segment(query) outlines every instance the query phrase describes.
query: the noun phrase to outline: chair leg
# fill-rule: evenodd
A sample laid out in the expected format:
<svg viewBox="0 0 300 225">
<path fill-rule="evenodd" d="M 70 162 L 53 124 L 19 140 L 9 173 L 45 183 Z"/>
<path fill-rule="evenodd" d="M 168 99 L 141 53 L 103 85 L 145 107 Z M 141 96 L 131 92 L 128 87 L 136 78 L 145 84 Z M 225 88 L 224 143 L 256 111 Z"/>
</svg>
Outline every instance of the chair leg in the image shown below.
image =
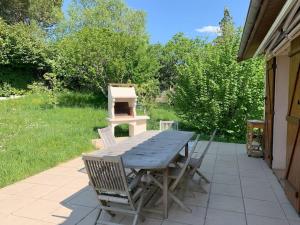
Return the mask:
<svg viewBox="0 0 300 225">
<path fill-rule="evenodd" d="M 196 172 L 200 177 L 201 178 L 207 183 L 210 183 L 209 179 L 204 176 L 206 175 L 204 175 L 198 170 L 196 170 Z"/>
<path fill-rule="evenodd" d="M 142 194 L 138 204 L 137 211 L 134 217 L 134 219 L 132 225 L 137 225 L 141 210 L 142 206 L 143 206 L 144 198 L 144 194 Z"/>
</svg>

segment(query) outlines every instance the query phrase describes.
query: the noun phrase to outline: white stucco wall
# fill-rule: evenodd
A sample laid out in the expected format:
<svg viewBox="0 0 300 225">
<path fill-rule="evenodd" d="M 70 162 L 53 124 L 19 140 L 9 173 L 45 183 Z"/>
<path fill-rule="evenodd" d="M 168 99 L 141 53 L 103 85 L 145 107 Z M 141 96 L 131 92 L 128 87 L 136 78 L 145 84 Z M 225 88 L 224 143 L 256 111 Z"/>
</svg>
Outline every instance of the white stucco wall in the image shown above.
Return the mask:
<svg viewBox="0 0 300 225">
<path fill-rule="evenodd" d="M 289 66 L 289 57 L 286 55 L 276 56 L 277 65 L 277 69 L 275 79 L 275 91 L 274 118 L 273 141 L 273 158 L 272 167 L 275 169 L 285 169 L 286 165 L 286 150 L 287 130 L 287 126 L 286 117 L 288 109 L 288 102 Z"/>
</svg>

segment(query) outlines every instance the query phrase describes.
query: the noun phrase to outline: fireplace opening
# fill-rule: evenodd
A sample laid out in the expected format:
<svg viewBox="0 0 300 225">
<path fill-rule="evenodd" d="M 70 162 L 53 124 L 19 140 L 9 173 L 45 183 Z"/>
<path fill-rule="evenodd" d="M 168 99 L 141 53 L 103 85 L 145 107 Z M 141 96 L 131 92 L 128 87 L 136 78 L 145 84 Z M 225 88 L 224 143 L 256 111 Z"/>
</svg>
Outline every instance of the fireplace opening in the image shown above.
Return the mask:
<svg viewBox="0 0 300 225">
<path fill-rule="evenodd" d="M 115 115 L 118 116 L 133 116 L 133 111 L 131 107 L 130 107 L 128 102 L 115 102 L 114 111 L 115 111 Z"/>
</svg>

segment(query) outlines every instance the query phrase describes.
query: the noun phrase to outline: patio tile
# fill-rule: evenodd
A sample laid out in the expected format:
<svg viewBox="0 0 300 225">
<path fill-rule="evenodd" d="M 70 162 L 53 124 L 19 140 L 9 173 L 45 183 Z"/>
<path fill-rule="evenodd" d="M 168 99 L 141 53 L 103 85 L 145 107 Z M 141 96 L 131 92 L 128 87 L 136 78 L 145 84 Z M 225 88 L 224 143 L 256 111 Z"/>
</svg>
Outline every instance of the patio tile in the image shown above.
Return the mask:
<svg viewBox="0 0 300 225">
<path fill-rule="evenodd" d="M 14 184 L 7 186 L 1 189 L 0 190 L 0 194 L 2 194 L 7 195 L 5 194 L 11 195 L 15 195 L 22 192 L 24 190 L 33 186 L 35 184 L 32 184 L 28 183 L 22 181 L 18 182 Z"/>
<path fill-rule="evenodd" d="M 40 173 L 40 174 L 30 177 L 24 180 L 24 182 L 30 183 L 33 184 L 38 184 L 47 185 L 58 186 L 56 187 L 62 186 L 73 180 L 73 178 L 71 177 L 62 176 L 49 174 L 45 173 Z"/>
<path fill-rule="evenodd" d="M 187 181 L 186 188 L 188 190 L 191 192 L 195 192 L 208 193 L 210 191 L 211 183 L 206 183 L 206 182 L 202 180 L 199 183 L 199 177 L 198 179 L 194 179 L 194 181 L 190 180 Z"/>
<path fill-rule="evenodd" d="M 245 203 L 246 213 L 249 214 L 263 216 L 275 218 L 279 218 L 284 219 L 285 217 L 284 213 L 279 204 L 274 202 L 265 201 L 250 199 L 245 198 Z"/>
<path fill-rule="evenodd" d="M 240 185 L 224 184 L 212 183 L 211 193 L 216 194 L 226 195 L 238 197 L 242 197 L 242 194 Z"/>
<path fill-rule="evenodd" d="M 223 195 L 211 194 L 209 202 L 209 208 L 216 209 L 231 211 L 235 212 L 239 212 L 243 213 L 244 211 L 243 201 L 242 198 L 238 197 L 225 196 Z"/>
<path fill-rule="evenodd" d="M 90 225 L 94 224 L 98 216 L 100 208 L 96 208 L 85 217 L 76 224 L 79 225 Z M 121 221 L 124 216 L 122 215 L 117 215 L 114 217 L 112 217 L 105 212 L 103 210 L 103 213 L 102 211 L 98 220 L 98 224 L 101 221 L 105 220 L 106 221 L 118 223 Z"/>
<path fill-rule="evenodd" d="M 163 222 L 163 220 L 156 219 L 150 218 L 146 218 L 144 222 L 140 221 L 139 220 L 138 225 L 161 225 Z M 133 216 L 126 216 L 119 222 L 123 225 L 123 224 L 126 225 L 132 225 L 133 220 Z"/>
<path fill-rule="evenodd" d="M 80 170 L 78 169 L 84 168 L 84 163 L 81 157 L 79 157 L 77 158 L 64 163 L 63 163 L 58 166 L 65 167 L 74 168 Z"/>
<path fill-rule="evenodd" d="M 13 215 L 29 218 L 34 219 L 41 220 L 45 217 L 50 216 L 53 211 L 59 207 L 59 203 L 56 203 L 44 200 L 39 199 L 27 205 L 20 209 L 13 212 Z"/>
<path fill-rule="evenodd" d="M 187 205 L 193 205 L 198 206 L 207 207 L 207 206 L 209 195 L 204 193 L 198 192 L 191 192 L 189 189 L 184 195 L 184 197 L 183 202 Z"/>
<path fill-rule="evenodd" d="M 72 204 L 90 207 L 94 208 L 98 206 L 99 204 L 97 200 L 96 194 L 92 191 L 91 190 L 87 190 L 87 191 L 80 192 L 79 194 L 75 195 L 75 197 L 70 199 L 71 200 L 67 201 L 68 204 Z"/>
<path fill-rule="evenodd" d="M 220 153 L 219 151 L 216 157 L 216 161 L 217 160 L 221 162 L 223 161 L 226 162 L 237 162 L 237 159 L 235 154 L 220 154 Z"/>
<path fill-rule="evenodd" d="M 61 205 L 53 211 L 42 218 L 41 219 L 41 220 L 52 223 L 57 224 L 72 225 L 76 224 L 83 219 L 90 213 L 95 209 L 92 208 L 75 205 Z"/>
<path fill-rule="evenodd" d="M 187 212 L 183 210 L 178 206 L 174 204 L 170 209 L 167 221 L 169 221 L 193 225 L 203 225 L 206 211 L 206 208 L 195 206 L 188 206 L 192 209 L 192 213 Z"/>
<path fill-rule="evenodd" d="M 239 185 L 240 183 L 240 181 L 239 176 L 235 175 L 227 175 L 219 174 L 215 174 L 213 177 L 213 178 L 212 182 L 216 183 L 225 184 Z"/>
<path fill-rule="evenodd" d="M 262 170 L 258 169 L 246 169 L 244 170 L 240 170 L 240 176 L 243 177 L 248 177 L 257 178 L 266 179 L 266 175 L 264 174 Z"/>
<path fill-rule="evenodd" d="M 61 188 L 57 188 L 53 191 L 41 197 L 43 199 L 56 202 L 66 202 L 70 200 L 83 191 L 86 191 L 86 189 L 79 189 L 76 187 L 73 188 L 69 187 L 59 187 Z"/>
<path fill-rule="evenodd" d="M 246 221 L 245 216 L 243 213 L 239 213 L 226 211 L 213 209 L 208 209 L 205 225 L 223 225 L 227 224 L 234 225 L 246 225 Z"/>
<path fill-rule="evenodd" d="M 86 173 L 84 173 L 79 170 L 75 169 L 71 167 L 68 167 L 59 166 L 52 168 L 42 173 L 47 174 L 56 175 L 60 176 L 75 177 L 86 176 Z"/>
<path fill-rule="evenodd" d="M 236 168 L 228 167 L 220 166 L 222 167 L 215 167 L 214 174 L 218 174 L 229 175 L 238 175 L 238 172 Z"/>
<path fill-rule="evenodd" d="M 300 225 L 300 221 L 291 220 L 287 220 L 289 221 L 289 225 Z"/>
<path fill-rule="evenodd" d="M 181 223 L 170 221 L 164 220 L 166 221 L 163 221 L 162 225 L 186 225 L 186 223 L 184 224 L 185 223 Z M 200 225 L 202 225 L 201 223 Z"/>
<path fill-rule="evenodd" d="M 9 215 L 9 216 L 5 218 L 1 218 L 1 224 L 6 225 L 53 225 L 53 223 L 49 223 L 37 220 L 30 219 L 28 218 L 20 217 L 12 215 Z"/>
<path fill-rule="evenodd" d="M 84 177 L 77 177 L 73 179 L 69 182 L 62 186 L 64 188 L 76 188 L 81 189 L 88 186 L 88 176 Z"/>
<path fill-rule="evenodd" d="M 23 197 L 21 196 L 28 198 L 36 199 L 41 198 L 41 197 L 46 195 L 51 192 L 58 189 L 58 187 L 54 186 L 45 185 L 37 184 L 33 184 L 32 186 L 28 188 L 24 188 L 24 190 L 23 191 L 16 194 L 17 197 Z"/>
<path fill-rule="evenodd" d="M 282 206 L 282 207 L 286 216 L 289 220 L 300 221 L 300 217 L 298 213 L 296 211 L 292 206 L 290 203 L 284 203 L 280 205 Z"/>
<path fill-rule="evenodd" d="M 255 199 L 260 200 L 264 200 L 269 201 L 278 202 L 278 201 L 273 191 L 270 187 L 262 188 L 258 188 L 255 186 L 247 186 L 242 188 L 243 191 L 243 195 L 247 198 Z"/>
<path fill-rule="evenodd" d="M 34 202 L 34 199 L 31 198 L 19 197 L 11 195 L 0 195 L 0 213 L 7 214 L 9 214 L 21 208 Z"/>
<path fill-rule="evenodd" d="M 272 218 L 259 216 L 253 215 L 247 215 L 247 224 L 250 225 L 289 225 L 288 221 L 284 219 Z"/>
<path fill-rule="evenodd" d="M 261 178 L 245 177 L 241 177 L 241 181 L 242 187 L 252 187 L 252 186 L 257 188 L 259 191 L 259 189 L 270 188 L 271 186 L 269 182 L 265 178 Z"/>
<path fill-rule="evenodd" d="M 290 204 L 288 198 L 287 198 L 283 189 L 280 185 L 279 187 L 272 187 L 273 191 L 277 198 L 280 203 L 286 203 Z"/>
</svg>

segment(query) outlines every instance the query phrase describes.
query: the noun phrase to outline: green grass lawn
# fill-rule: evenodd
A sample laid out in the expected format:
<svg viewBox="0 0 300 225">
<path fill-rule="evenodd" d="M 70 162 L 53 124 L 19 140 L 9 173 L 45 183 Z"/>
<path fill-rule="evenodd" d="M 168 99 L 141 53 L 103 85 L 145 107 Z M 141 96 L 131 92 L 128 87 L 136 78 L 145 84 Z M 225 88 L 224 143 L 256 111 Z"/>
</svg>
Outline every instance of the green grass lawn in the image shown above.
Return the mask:
<svg viewBox="0 0 300 225">
<path fill-rule="evenodd" d="M 29 176 L 52 167 L 60 163 L 81 155 L 81 153 L 93 150 L 91 139 L 98 137 L 96 129 L 107 125 L 106 120 L 107 112 L 106 107 L 106 99 L 89 94 L 80 94 L 71 93 L 67 94 L 62 94 L 59 98 L 59 105 L 54 108 L 50 108 L 45 105 L 45 96 L 30 95 L 20 99 L 10 100 L 0 102 L 0 188 Z M 174 112 L 166 106 L 157 106 L 151 110 L 150 115 L 151 119 L 148 124 L 148 129 L 158 129 L 159 125 L 159 120 L 176 120 L 177 118 Z M 117 136 L 122 136 L 125 132 L 126 126 L 123 126 L 116 131 Z"/>
</svg>

